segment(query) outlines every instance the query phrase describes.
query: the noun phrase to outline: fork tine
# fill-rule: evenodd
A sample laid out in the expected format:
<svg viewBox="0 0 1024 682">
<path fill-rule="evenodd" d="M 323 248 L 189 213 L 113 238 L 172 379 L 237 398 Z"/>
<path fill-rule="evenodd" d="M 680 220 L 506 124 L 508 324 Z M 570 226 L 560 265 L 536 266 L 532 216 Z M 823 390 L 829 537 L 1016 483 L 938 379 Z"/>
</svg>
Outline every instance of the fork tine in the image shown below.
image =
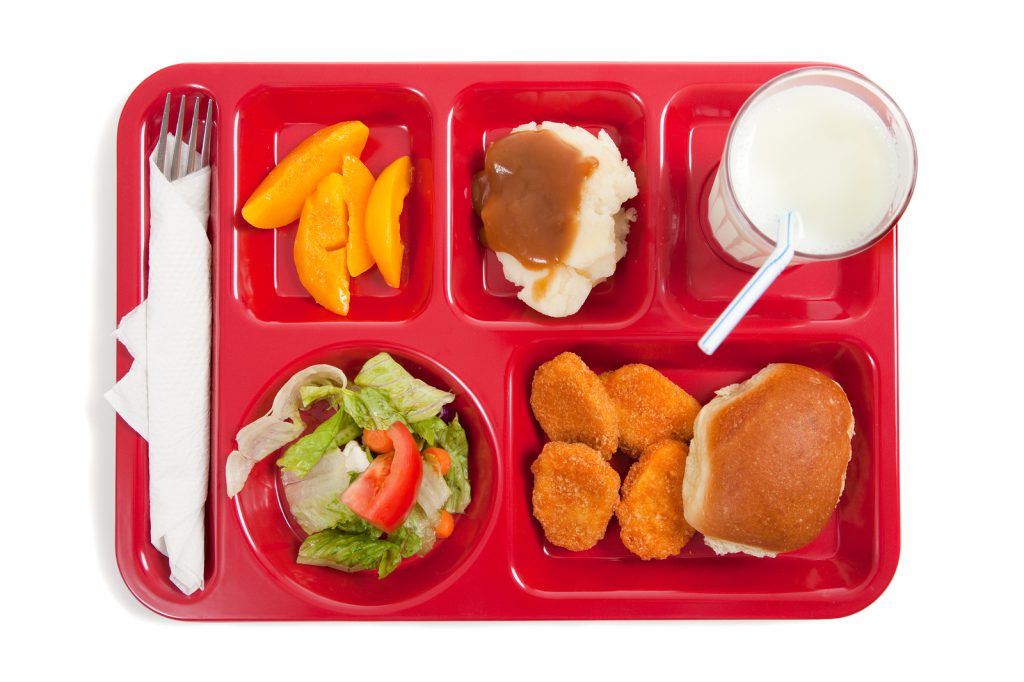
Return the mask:
<svg viewBox="0 0 1024 682">
<path fill-rule="evenodd" d="M 195 170 L 194 166 L 196 155 L 197 140 L 198 136 L 199 112 L 203 97 L 197 96 L 195 102 L 192 118 L 189 136 L 187 161 L 185 167 L 185 175 L 190 174 Z"/>
<path fill-rule="evenodd" d="M 186 96 L 182 94 L 175 130 L 175 139 L 172 156 L 170 173 L 168 177 L 172 181 L 176 180 L 179 176 L 180 172 L 181 143 L 186 102 Z"/>
<path fill-rule="evenodd" d="M 165 99 L 164 107 L 161 122 L 160 130 L 156 152 L 156 164 L 162 173 L 166 175 L 165 165 L 166 145 L 166 140 L 169 124 L 171 100 L 171 93 L 168 92 Z"/>
<path fill-rule="evenodd" d="M 207 166 L 209 161 L 209 151 L 212 133 L 213 115 L 213 101 L 211 97 L 207 101 L 207 105 L 204 128 L 203 141 L 200 162 L 199 168 L 203 168 Z"/>
</svg>

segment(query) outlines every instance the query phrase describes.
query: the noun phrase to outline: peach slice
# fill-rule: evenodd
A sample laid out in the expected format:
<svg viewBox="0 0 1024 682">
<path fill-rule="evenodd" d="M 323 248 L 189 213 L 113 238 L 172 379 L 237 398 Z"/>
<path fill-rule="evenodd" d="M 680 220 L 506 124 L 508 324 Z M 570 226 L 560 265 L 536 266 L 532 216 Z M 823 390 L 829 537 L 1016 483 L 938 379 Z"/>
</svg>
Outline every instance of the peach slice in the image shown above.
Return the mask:
<svg viewBox="0 0 1024 682">
<path fill-rule="evenodd" d="M 343 161 L 343 175 L 346 187 L 345 199 L 348 211 L 349 236 L 347 246 L 347 260 L 349 272 L 353 278 L 374 267 L 374 260 L 367 241 L 365 223 L 368 200 L 374 183 L 374 176 L 356 156 L 346 155 Z"/>
<path fill-rule="evenodd" d="M 403 156 L 393 162 L 381 172 L 373 186 L 368 202 L 366 216 L 366 236 L 370 251 L 386 283 L 393 288 L 400 287 L 404 248 L 400 234 L 400 219 L 405 199 L 410 189 L 412 181 L 412 166 L 409 156 Z"/>
<path fill-rule="evenodd" d="M 299 218 L 305 201 L 328 174 L 342 169 L 344 155 L 359 156 L 368 140 L 369 130 L 362 122 L 353 121 L 340 123 L 321 129 L 303 141 L 273 168 L 248 199 L 242 209 L 242 215 L 247 222 L 257 228 L 270 229 L 286 225 Z"/>
<path fill-rule="evenodd" d="M 347 214 L 345 200 L 345 183 L 341 174 L 331 172 L 318 185 L 312 195 L 307 198 L 302 209 L 293 249 L 293 256 L 300 282 L 319 305 L 341 316 L 348 315 L 350 300 L 349 275 L 346 260 L 346 244 L 348 236 Z"/>
</svg>

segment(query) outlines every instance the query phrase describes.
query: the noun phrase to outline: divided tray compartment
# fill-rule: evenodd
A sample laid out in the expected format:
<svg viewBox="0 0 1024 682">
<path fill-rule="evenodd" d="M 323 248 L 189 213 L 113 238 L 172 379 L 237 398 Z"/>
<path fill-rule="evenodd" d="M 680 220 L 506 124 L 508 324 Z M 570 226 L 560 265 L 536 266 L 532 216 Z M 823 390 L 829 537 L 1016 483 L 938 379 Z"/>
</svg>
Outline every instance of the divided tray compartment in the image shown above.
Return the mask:
<svg viewBox="0 0 1024 682">
<path fill-rule="evenodd" d="M 479 322 L 498 322 L 535 327 L 622 327 L 639 318 L 653 293 L 653 242 L 645 238 L 650 229 L 645 110 L 637 94 L 624 85 L 604 82 L 556 83 L 493 83 L 474 84 L 458 94 L 451 112 L 451 184 L 452 230 L 451 287 L 455 306 L 468 317 Z M 585 307 L 575 315 L 564 318 L 542 318 L 516 298 L 518 288 L 506 281 L 496 255 L 482 245 L 479 235 L 482 226 L 472 207 L 471 186 L 473 175 L 484 167 L 485 148 L 518 125 L 529 122 L 557 121 L 584 128 L 595 134 L 605 129 L 636 173 L 639 195 L 625 205 L 638 211 L 626 244 L 630 256 L 619 263 L 614 276 L 594 288 Z"/>
<path fill-rule="evenodd" d="M 298 222 L 275 230 L 255 230 L 241 216 L 241 205 L 267 174 L 293 147 L 318 129 L 346 120 L 361 120 L 369 126 L 371 133 L 361 157 L 375 177 L 393 160 L 404 155 L 412 156 L 416 177 L 431 178 L 434 164 L 430 107 L 422 95 L 410 89 L 397 87 L 337 86 L 291 87 L 278 85 L 257 88 L 243 96 L 237 106 L 235 159 L 237 169 L 235 210 L 232 219 L 234 241 L 237 252 L 235 263 L 235 285 L 248 310 L 260 320 L 279 322 L 336 321 L 338 317 L 315 303 L 302 287 L 295 270 L 292 251 Z M 352 296 L 359 301 L 346 321 L 402 321 L 421 313 L 427 303 L 432 283 L 429 265 L 437 253 L 431 230 L 434 206 L 432 185 L 428 182 L 415 182 L 406 201 L 402 217 L 410 251 L 418 256 L 405 264 L 402 289 L 388 287 L 377 270 L 352 280 Z"/>
<path fill-rule="evenodd" d="M 161 70 L 139 85 L 124 107 L 118 131 L 118 319 L 142 300 L 145 288 L 145 237 L 148 218 L 146 156 L 155 143 L 164 94 L 201 90 L 217 101 L 210 230 L 214 273 L 210 482 L 207 515 L 206 588 L 187 598 L 169 583 L 167 560 L 149 544 L 147 443 L 118 418 L 116 430 L 116 554 L 124 581 L 141 602 L 158 613 L 179 619 L 499 619 L 836 617 L 855 612 L 877 599 L 895 572 L 899 548 L 895 270 L 894 236 L 845 261 L 801 266 L 785 272 L 713 358 L 698 352 L 696 341 L 748 275 L 722 261 L 708 245 L 700 218 L 729 124 L 744 99 L 764 81 L 798 64 L 187 64 Z M 535 367 L 566 349 L 577 352 L 599 372 L 633 361 L 651 364 L 705 403 L 719 387 L 745 379 L 770 362 L 800 362 L 838 379 L 853 402 L 856 431 L 845 493 L 832 519 L 812 545 L 774 560 L 714 555 L 697 535 L 677 558 L 643 562 L 622 547 L 614 518 L 603 541 L 587 552 L 574 553 L 549 545 L 531 514 L 531 461 L 546 441 L 529 412 L 529 385 Z M 287 513 L 272 457 L 259 464 L 236 499 L 227 499 L 223 471 L 237 429 L 265 411 L 278 387 L 296 370 L 317 362 L 332 362 L 350 373 L 380 349 L 389 351 L 416 375 L 452 391 L 471 442 L 472 504 L 452 535 L 426 557 L 407 560 L 383 582 L 370 572 L 347 574 L 293 563 L 302 535 Z M 638 214 L 614 277 L 596 288 L 579 313 L 566 319 L 546 319 L 523 306 L 478 238 L 480 223 L 472 211 L 469 188 L 488 143 L 520 123 L 546 119 L 608 131 L 637 175 L 639 194 L 629 204 Z M 416 177 L 401 220 L 408 251 L 401 290 L 388 289 L 376 272 L 354 279 L 350 318 L 341 320 L 316 305 L 298 284 L 291 257 L 295 226 L 259 231 L 240 218 L 241 205 L 269 169 L 304 137 L 323 125 L 359 118 L 372 129 L 363 159 L 375 174 L 400 154 L 412 155 Z M 117 377 L 128 371 L 131 356 L 117 346 Z M 623 474 L 628 462 L 619 454 L 613 462 Z"/>
<path fill-rule="evenodd" d="M 679 313 L 715 319 L 753 272 L 730 265 L 709 243 L 707 219 L 708 198 L 731 122 L 744 102 L 761 83 L 753 83 L 704 83 L 683 88 L 672 97 L 664 110 L 662 136 L 664 153 L 662 190 L 669 206 L 672 239 L 665 253 L 665 280 L 669 293 L 668 304 Z M 764 294 L 749 316 L 779 323 L 855 318 L 867 309 L 878 295 L 877 254 L 865 252 L 843 260 L 815 263 L 812 269 L 799 265 L 787 269 Z"/>
<path fill-rule="evenodd" d="M 877 478 L 877 435 L 870 420 L 862 419 L 871 412 L 870 402 L 878 387 L 877 364 L 869 351 L 848 339 L 793 339 L 769 347 L 755 339 L 733 339 L 709 359 L 693 344 L 684 344 L 660 336 L 596 341 L 565 336 L 526 344 L 514 353 L 509 389 L 512 422 L 532 424 L 528 400 L 533 368 L 565 349 L 577 353 L 598 374 L 636 361 L 656 368 L 705 404 L 719 388 L 744 380 L 771 362 L 793 362 L 813 367 L 838 381 L 848 393 L 858 425 L 852 444 L 853 452 L 848 471 L 848 489 L 832 517 L 815 542 L 770 561 L 742 555 L 717 556 L 696 536 L 677 557 L 641 563 L 619 542 L 617 521 L 613 519 L 605 539 L 586 552 L 571 552 L 549 544 L 530 514 L 532 480 L 529 466 L 547 439 L 538 426 L 514 430 L 510 443 L 511 470 L 510 563 L 523 588 L 540 597 L 564 598 L 580 592 L 604 594 L 606 599 L 634 598 L 637 592 L 670 592 L 684 586 L 699 592 L 796 593 L 811 590 L 857 591 L 870 582 L 876 561 L 870 539 L 870 521 L 879 514 L 876 493 L 863 483 Z M 619 453 L 611 461 L 624 477 L 631 459 Z"/>
<path fill-rule="evenodd" d="M 402 580 L 379 580 L 374 570 L 348 574 L 331 571 L 330 580 L 324 580 L 323 568 L 297 564 L 295 558 L 304 534 L 290 516 L 274 457 L 268 457 L 255 468 L 238 498 L 237 510 L 253 552 L 264 567 L 280 579 L 298 599 L 344 604 L 353 608 L 372 608 L 378 612 L 406 608 L 442 590 L 460 577 L 483 545 L 483 538 L 492 531 L 498 497 L 496 474 L 500 471 L 493 432 L 471 390 L 443 367 L 410 350 L 381 344 L 372 348 L 344 346 L 319 350 L 291 362 L 272 377 L 261 399 L 255 401 L 242 422 L 247 423 L 268 412 L 275 392 L 292 374 L 312 364 L 325 363 L 336 365 L 353 378 L 365 361 L 382 350 L 388 351 L 410 372 L 435 386 L 453 391 L 457 397 L 450 407 L 458 414 L 469 438 L 470 452 L 470 480 L 476 503 L 457 517 L 457 532 L 424 557 L 402 560 Z"/>
</svg>

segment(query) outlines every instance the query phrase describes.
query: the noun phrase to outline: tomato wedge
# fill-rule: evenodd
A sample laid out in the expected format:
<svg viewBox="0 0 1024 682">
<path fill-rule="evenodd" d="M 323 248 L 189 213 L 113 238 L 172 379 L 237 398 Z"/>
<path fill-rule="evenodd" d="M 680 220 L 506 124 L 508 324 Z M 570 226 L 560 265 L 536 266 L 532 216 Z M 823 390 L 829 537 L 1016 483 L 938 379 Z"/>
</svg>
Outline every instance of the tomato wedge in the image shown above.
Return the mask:
<svg viewBox="0 0 1024 682">
<path fill-rule="evenodd" d="M 387 430 L 387 434 L 394 446 L 394 453 L 377 456 L 370 465 L 342 494 L 341 501 L 360 517 L 386 533 L 391 533 L 401 526 L 415 502 L 422 477 L 422 458 L 408 429 L 401 422 L 396 422 Z"/>
</svg>

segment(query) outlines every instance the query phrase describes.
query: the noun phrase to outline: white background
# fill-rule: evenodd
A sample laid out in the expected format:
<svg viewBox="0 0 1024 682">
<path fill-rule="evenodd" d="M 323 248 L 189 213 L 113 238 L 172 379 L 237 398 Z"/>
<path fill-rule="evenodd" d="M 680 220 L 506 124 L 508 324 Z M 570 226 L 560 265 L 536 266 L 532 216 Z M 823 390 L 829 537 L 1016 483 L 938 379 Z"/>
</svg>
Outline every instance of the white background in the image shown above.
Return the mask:
<svg viewBox="0 0 1024 682">
<path fill-rule="evenodd" d="M 0 19 L 3 222 L 4 381 L 2 393 L 7 482 L 3 492 L 2 634 L 5 679 L 47 678 L 59 672 L 143 679 L 308 679 L 329 680 L 513 678 L 562 676 L 630 679 L 653 675 L 705 680 L 755 675 L 767 679 L 837 678 L 1024 679 L 1019 618 L 1022 601 L 1022 407 L 1021 313 L 1024 62 L 1020 24 L 1000 9 L 1012 3 L 958 2 L 955 9 L 863 0 L 832 5 L 822 2 L 589 2 L 572 11 L 553 2 L 474 2 L 445 9 L 442 2 L 245 2 L 232 9 L 214 2 L 53 5 L 25 1 Z M 113 415 L 100 396 L 114 378 L 115 125 L 121 106 L 135 85 L 160 66 L 187 61 L 485 60 L 829 61 L 858 69 L 888 90 L 908 114 L 919 144 L 920 173 L 916 195 L 901 225 L 899 262 L 902 512 L 902 557 L 894 581 L 878 601 L 861 613 L 837 621 L 768 622 L 369 624 L 187 624 L 156 617 L 132 598 L 117 573 L 113 549 Z"/>
</svg>

